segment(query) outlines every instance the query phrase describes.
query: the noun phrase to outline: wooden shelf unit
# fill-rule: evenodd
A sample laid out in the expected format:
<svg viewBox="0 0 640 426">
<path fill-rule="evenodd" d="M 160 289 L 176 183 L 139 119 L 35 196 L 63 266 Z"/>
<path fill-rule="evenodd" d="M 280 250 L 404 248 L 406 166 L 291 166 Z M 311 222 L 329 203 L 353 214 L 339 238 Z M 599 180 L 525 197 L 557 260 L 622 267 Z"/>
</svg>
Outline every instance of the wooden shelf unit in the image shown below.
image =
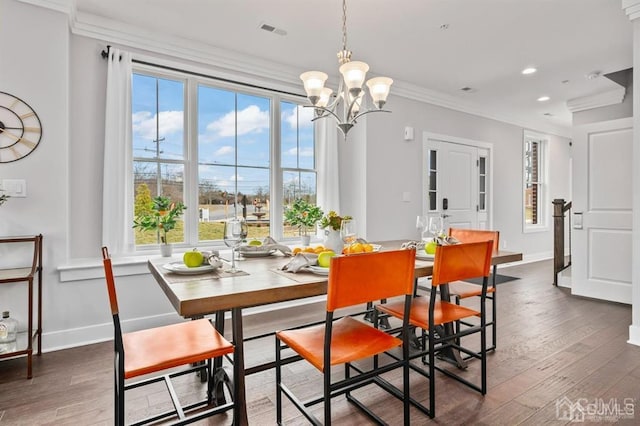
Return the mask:
<svg viewBox="0 0 640 426">
<path fill-rule="evenodd" d="M 0 269 L 0 285 L 10 283 L 26 282 L 28 285 L 28 319 L 27 332 L 19 333 L 15 349 L 7 352 L 0 353 L 0 360 L 6 358 L 12 358 L 26 355 L 27 359 L 27 378 L 31 379 L 32 375 L 33 342 L 37 339 L 37 355 L 41 355 L 42 325 L 42 246 L 43 236 L 40 234 L 35 236 L 13 237 L 0 237 L 0 244 L 23 243 L 33 243 L 33 258 L 30 266 L 21 268 Z M 34 329 L 34 282 L 37 278 L 37 325 Z"/>
</svg>

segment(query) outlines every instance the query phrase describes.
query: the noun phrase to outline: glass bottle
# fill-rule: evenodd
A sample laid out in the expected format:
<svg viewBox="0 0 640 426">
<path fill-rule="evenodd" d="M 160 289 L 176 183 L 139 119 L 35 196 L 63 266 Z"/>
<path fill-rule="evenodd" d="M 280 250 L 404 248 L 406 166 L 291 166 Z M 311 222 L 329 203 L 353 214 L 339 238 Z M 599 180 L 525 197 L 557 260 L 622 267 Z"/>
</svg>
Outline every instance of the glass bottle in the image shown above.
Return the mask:
<svg viewBox="0 0 640 426">
<path fill-rule="evenodd" d="M 0 320 L 0 343 L 5 343 L 12 342 L 16 340 L 17 330 L 17 321 L 10 317 L 10 311 L 4 311 Z"/>
</svg>

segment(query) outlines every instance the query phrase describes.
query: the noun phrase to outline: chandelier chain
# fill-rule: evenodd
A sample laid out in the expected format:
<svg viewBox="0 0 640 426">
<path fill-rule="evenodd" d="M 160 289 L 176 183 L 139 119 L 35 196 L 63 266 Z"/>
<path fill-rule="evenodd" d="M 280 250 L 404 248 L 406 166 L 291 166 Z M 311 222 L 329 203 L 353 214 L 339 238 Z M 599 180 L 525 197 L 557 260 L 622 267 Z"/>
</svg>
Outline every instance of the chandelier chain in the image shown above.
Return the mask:
<svg viewBox="0 0 640 426">
<path fill-rule="evenodd" d="M 343 40 L 342 38 L 343 44 L 343 51 L 347 51 L 347 36 L 346 17 L 347 11 L 346 4 L 346 0 L 343 0 L 343 23 L 342 21 L 343 27 L 342 29 L 343 33 Z"/>
</svg>

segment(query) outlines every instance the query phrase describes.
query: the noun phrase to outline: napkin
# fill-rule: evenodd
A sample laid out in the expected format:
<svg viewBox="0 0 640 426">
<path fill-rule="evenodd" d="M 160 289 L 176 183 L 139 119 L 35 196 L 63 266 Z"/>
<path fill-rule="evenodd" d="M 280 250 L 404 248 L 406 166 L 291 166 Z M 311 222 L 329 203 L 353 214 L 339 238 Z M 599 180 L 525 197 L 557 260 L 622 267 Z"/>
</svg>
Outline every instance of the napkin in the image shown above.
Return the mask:
<svg viewBox="0 0 640 426">
<path fill-rule="evenodd" d="M 435 237 L 435 241 L 436 241 L 438 245 L 449 245 L 458 244 L 461 242 L 454 237 L 448 236 L 441 237 Z M 424 241 L 409 241 L 401 244 L 401 248 L 413 248 L 417 250 L 424 249 L 426 242 Z"/>
<path fill-rule="evenodd" d="M 248 252 L 264 252 L 272 250 L 277 250 L 288 256 L 292 255 L 291 247 L 277 243 L 272 237 L 268 236 L 263 239 L 262 245 L 258 246 L 242 245 L 238 248 L 239 253 Z"/>
<path fill-rule="evenodd" d="M 299 271 L 299 270 L 308 266 L 312 266 L 317 264 L 318 254 L 312 253 L 300 252 L 295 255 L 289 262 L 282 267 L 282 271 L 283 270 L 295 273 Z"/>
</svg>

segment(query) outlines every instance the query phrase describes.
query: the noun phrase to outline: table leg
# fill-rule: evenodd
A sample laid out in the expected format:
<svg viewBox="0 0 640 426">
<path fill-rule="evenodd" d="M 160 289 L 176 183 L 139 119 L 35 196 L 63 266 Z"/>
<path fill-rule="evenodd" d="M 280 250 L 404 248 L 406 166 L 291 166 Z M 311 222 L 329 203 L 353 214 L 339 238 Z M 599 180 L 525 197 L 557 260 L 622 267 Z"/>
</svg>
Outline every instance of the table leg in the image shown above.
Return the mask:
<svg viewBox="0 0 640 426">
<path fill-rule="evenodd" d="M 213 359 L 213 372 L 215 399 L 217 405 L 222 405 L 226 403 L 226 398 L 224 392 L 225 385 L 230 381 L 227 375 L 223 368 L 223 357 L 219 357 Z M 225 311 L 217 311 L 215 314 L 215 329 L 224 337 L 225 327 L 224 317 Z"/>
<path fill-rule="evenodd" d="M 440 357 L 445 360 L 451 362 L 461 369 L 467 369 L 467 363 L 462 357 L 459 351 L 449 347 L 445 347 L 440 353 Z M 454 327 L 452 323 L 447 323 L 442 326 L 436 327 L 436 331 L 439 335 L 454 334 Z M 448 285 L 444 284 L 439 286 L 441 300 L 449 302 L 450 300 L 450 295 Z"/>
<path fill-rule="evenodd" d="M 234 376 L 233 380 L 234 386 L 234 425 L 243 426 L 248 425 L 248 418 L 246 408 L 245 378 L 244 371 L 244 348 L 243 343 L 244 339 L 243 335 L 242 312 L 242 308 L 232 308 L 232 322 L 233 342 L 235 346 L 234 355 L 233 370 Z"/>
</svg>

